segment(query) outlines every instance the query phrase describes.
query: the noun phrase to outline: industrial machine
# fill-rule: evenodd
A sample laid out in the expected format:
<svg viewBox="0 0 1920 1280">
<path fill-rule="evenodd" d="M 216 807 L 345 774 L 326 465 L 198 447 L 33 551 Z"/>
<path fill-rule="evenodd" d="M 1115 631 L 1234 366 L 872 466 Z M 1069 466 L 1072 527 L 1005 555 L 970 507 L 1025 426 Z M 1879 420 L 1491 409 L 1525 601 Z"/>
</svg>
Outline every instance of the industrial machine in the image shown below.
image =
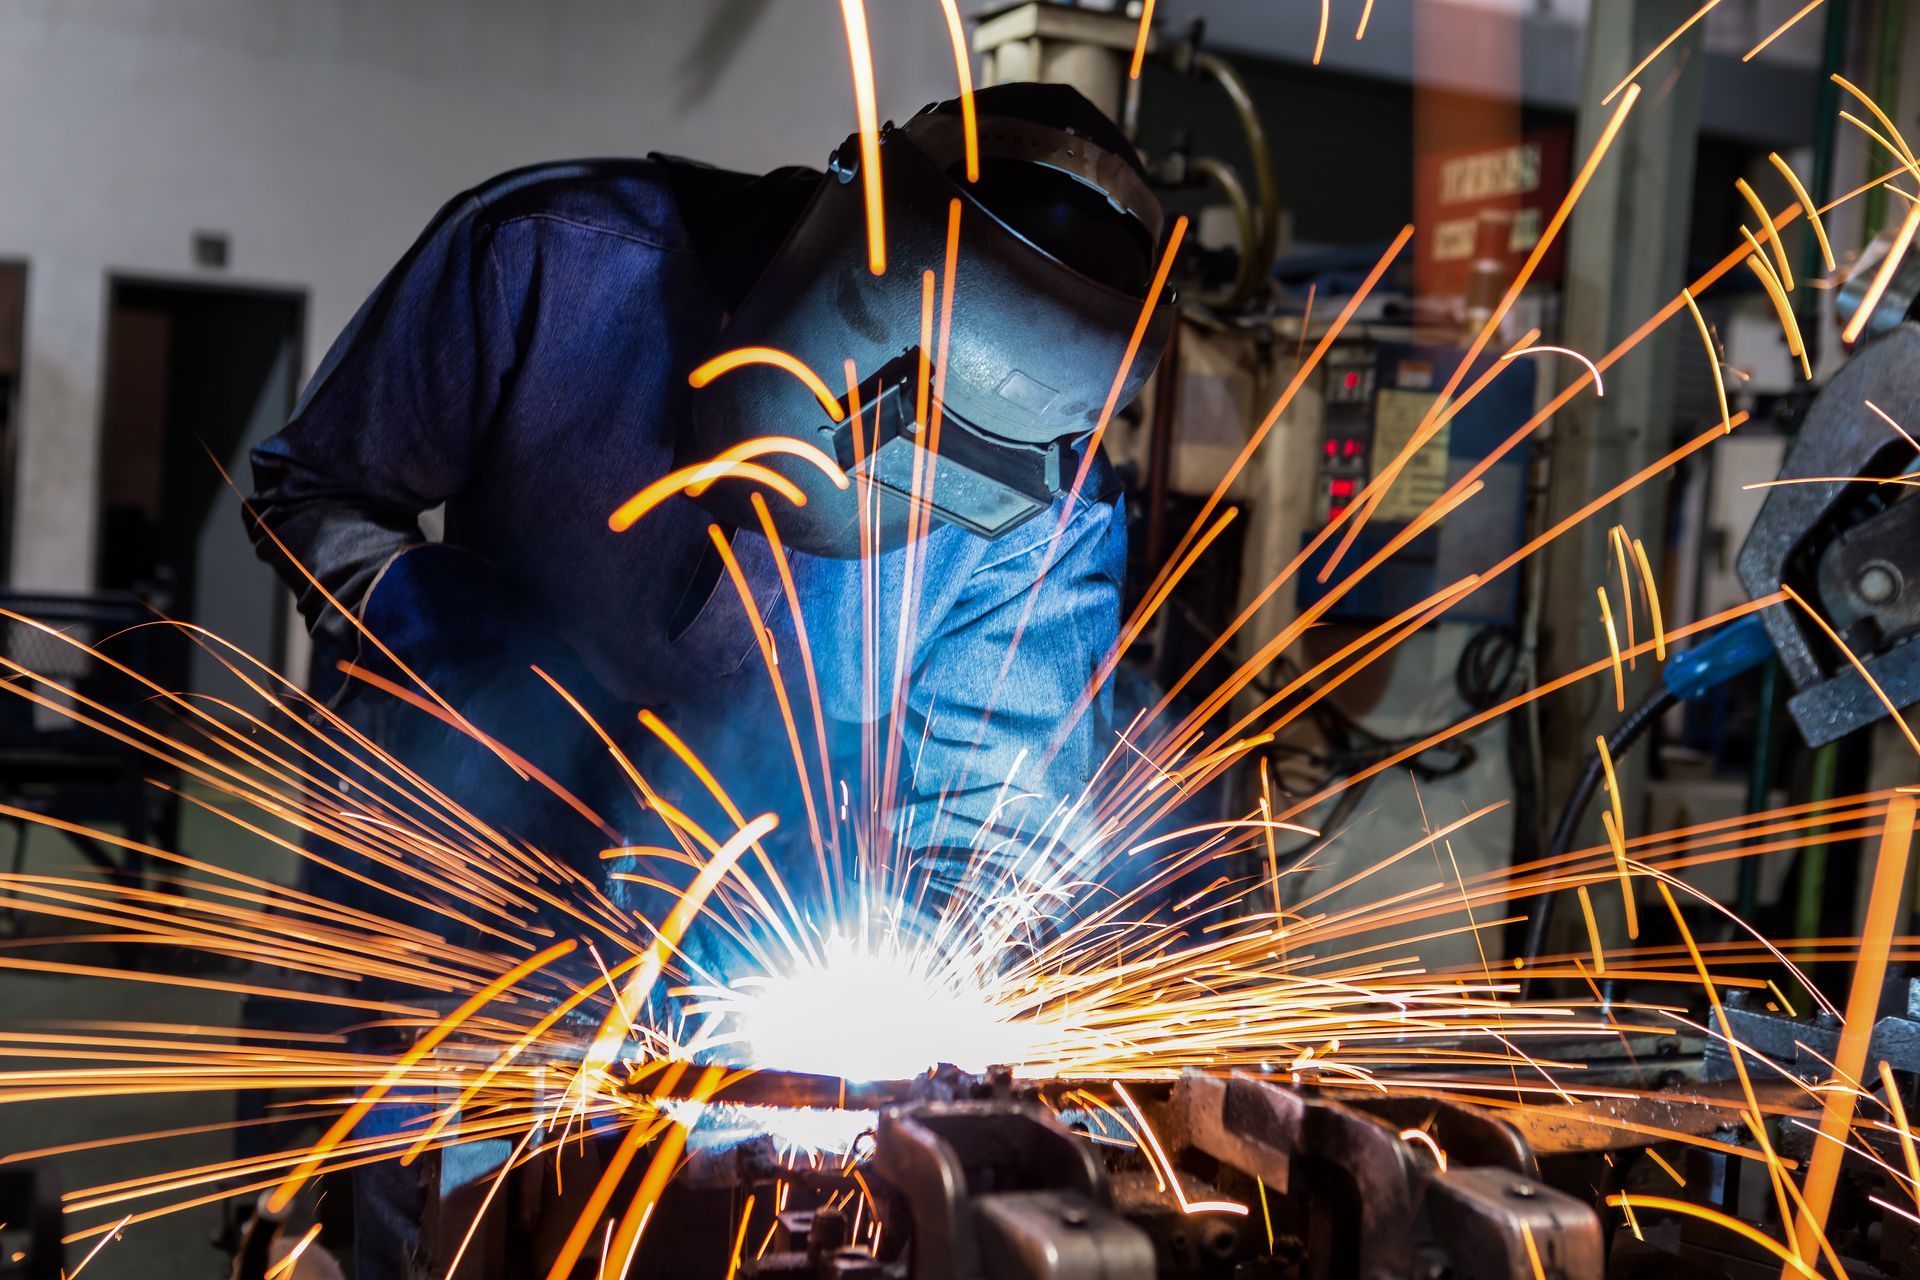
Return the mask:
<svg viewBox="0 0 1920 1280">
<path fill-rule="evenodd" d="M 1628 1227 L 1606 1199 L 1622 1191 L 1665 1193 L 1755 1222 L 1781 1239 L 1763 1167 L 1741 1156 L 1743 1093 L 1722 1046 L 1701 1037 L 1616 1036 L 1544 1050 L 1588 1061 L 1581 1084 L 1602 1097 L 1523 1105 L 1504 1074 L 1388 1094 L 1307 1074 L 1187 1073 L 1172 1081 L 1015 1080 L 1003 1069 L 976 1076 L 943 1067 L 914 1080 L 864 1083 L 770 1071 L 741 1077 L 718 1093 L 674 1183 L 652 1216 L 633 1275 L 823 1280 L 1630 1280 L 1777 1275 L 1778 1259 L 1694 1218 L 1644 1213 Z M 523 1167 L 481 1205 L 491 1175 L 430 1205 L 427 1268 L 471 1238 L 460 1275 L 477 1280 L 544 1274 L 593 1180 L 589 1164 L 558 1186 L 547 1159 Z M 1915 1280 L 1920 1262 L 1889 1134 L 1883 1162 L 1851 1156 L 1829 1224 L 1829 1240 L 1856 1280 Z M 1745 1045 L 1760 1101 L 1779 1121 L 1778 1150 L 1804 1160 L 1819 1112 L 1805 1091 L 1782 1077 L 1820 1078 L 1836 1029 L 1733 1002 L 1725 1018 Z M 869 1127 L 846 1158 L 784 1151 L 757 1127 L 767 1108 L 859 1111 Z M 1874 1044 L 1910 1105 L 1920 1096 L 1920 982 L 1875 1029 Z"/>
</svg>

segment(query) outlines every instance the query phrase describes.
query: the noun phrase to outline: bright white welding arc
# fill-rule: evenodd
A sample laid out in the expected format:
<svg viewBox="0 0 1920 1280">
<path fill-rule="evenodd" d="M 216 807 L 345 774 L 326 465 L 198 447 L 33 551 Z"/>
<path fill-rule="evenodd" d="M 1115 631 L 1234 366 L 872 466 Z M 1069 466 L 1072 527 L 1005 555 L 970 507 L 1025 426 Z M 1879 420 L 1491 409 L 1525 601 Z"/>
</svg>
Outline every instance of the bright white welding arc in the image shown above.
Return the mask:
<svg viewBox="0 0 1920 1280">
<path fill-rule="evenodd" d="M 1544 353 L 1562 354 L 1574 358 L 1586 366 L 1593 378 L 1596 390 L 1596 398 L 1604 398 L 1604 386 L 1599 368 L 1592 360 L 1583 354 L 1566 347 L 1549 345 L 1537 345 L 1502 354 L 1501 359 L 1508 360 L 1517 356 Z"/>
<path fill-rule="evenodd" d="M 675 1100 L 662 1106 L 673 1119 L 695 1131 L 689 1139 L 690 1148 L 730 1144 L 742 1134 L 767 1134 L 787 1153 L 845 1155 L 851 1153 L 862 1135 L 869 1133 L 877 1126 L 877 1112 L 871 1111 L 778 1107 L 735 1104 L 704 1104 Z"/>
<path fill-rule="evenodd" d="M 844 937 L 829 938 L 822 961 L 806 961 L 787 973 L 737 980 L 725 997 L 711 1007 L 729 1011 L 730 1034 L 745 1045 L 753 1066 L 866 1081 L 911 1078 L 945 1062 L 975 1072 L 996 1064 L 1018 1064 L 1029 1058 L 1037 1032 L 1033 1025 L 1009 1022 L 982 983 L 940 978 L 923 961 L 897 946 L 863 947 Z"/>
</svg>

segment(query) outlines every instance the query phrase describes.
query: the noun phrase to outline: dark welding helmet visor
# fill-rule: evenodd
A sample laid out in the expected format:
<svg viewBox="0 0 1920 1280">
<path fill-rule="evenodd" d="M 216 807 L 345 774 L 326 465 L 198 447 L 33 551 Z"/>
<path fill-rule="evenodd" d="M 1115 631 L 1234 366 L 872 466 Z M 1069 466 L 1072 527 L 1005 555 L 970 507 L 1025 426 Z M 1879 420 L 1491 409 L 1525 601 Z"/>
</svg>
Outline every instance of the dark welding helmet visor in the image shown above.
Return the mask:
<svg viewBox="0 0 1920 1280">
<path fill-rule="evenodd" d="M 940 104 L 881 132 L 886 271 L 871 272 L 858 136 L 845 140 L 791 232 L 725 327 L 711 355 L 746 347 L 774 347 L 802 360 L 841 398 L 837 421 L 802 381 L 776 368 L 743 365 L 691 393 L 691 421 L 676 443 L 676 465 L 696 464 L 754 437 L 787 436 L 818 447 L 855 480 L 843 491 L 807 461 L 778 453 L 758 457 L 806 494 L 804 507 L 769 495 L 779 532 L 789 547 L 817 555 L 852 557 L 861 553 L 861 503 L 866 502 L 870 547 L 903 542 L 911 509 L 992 540 L 1045 510 L 1072 481 L 1080 459 L 1075 449 L 1099 419 L 1152 286 L 1162 230 L 1162 213 L 1125 138 L 1076 92 L 1063 86 L 1017 85 L 977 93 L 980 178 L 966 181 L 963 127 L 955 103 Z M 934 367 L 936 350 L 922 351 L 923 274 L 944 278 L 950 206 L 961 207 L 942 393 L 919 419 L 922 366 Z M 1148 325 L 1121 388 L 1118 405 L 1130 402 L 1160 357 L 1172 317 L 1170 290 L 1152 300 Z M 756 528 L 749 482 L 725 479 L 701 491 L 696 500 L 729 525 Z M 936 297 L 931 347 L 938 348 L 945 298 Z M 849 363 L 858 390 L 847 393 Z"/>
</svg>

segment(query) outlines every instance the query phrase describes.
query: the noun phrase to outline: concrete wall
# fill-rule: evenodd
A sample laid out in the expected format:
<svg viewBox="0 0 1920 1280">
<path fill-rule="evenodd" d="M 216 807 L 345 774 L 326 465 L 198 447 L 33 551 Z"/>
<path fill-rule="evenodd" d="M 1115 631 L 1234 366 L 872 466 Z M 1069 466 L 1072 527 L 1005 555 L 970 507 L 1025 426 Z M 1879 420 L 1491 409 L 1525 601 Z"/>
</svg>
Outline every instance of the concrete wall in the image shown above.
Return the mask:
<svg viewBox="0 0 1920 1280">
<path fill-rule="evenodd" d="M 0 13 L 0 256 L 30 262 L 18 493 L 11 581 L 22 588 L 86 589 L 93 575 L 102 345 L 109 274 L 193 276 L 302 290 L 308 295 L 306 369 L 310 370 L 352 312 L 446 197 L 498 171 L 541 159 L 670 150 L 745 169 L 822 160 L 854 122 L 840 7 L 830 0 L 38 0 L 7 0 Z M 955 72 L 938 2 L 870 4 L 881 110 L 897 118 L 954 92 Z M 218 273 L 193 268 L 190 237 L 199 229 L 230 236 L 231 267 Z"/>
</svg>

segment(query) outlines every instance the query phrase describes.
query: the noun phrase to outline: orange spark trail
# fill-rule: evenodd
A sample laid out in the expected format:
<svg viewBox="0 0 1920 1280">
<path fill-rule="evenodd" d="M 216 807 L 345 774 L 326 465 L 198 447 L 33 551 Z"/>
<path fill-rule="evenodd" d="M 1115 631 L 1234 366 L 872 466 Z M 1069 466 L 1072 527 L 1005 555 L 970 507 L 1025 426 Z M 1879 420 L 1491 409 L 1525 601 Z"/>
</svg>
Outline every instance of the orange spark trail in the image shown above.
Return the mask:
<svg viewBox="0 0 1920 1280">
<path fill-rule="evenodd" d="M 1692 307 L 1692 298 L 1709 288 L 1751 255 L 1751 249 L 1744 244 L 1737 246 L 1630 333 L 1615 347 L 1595 361 L 1596 368 L 1603 371 L 1615 364 L 1682 309 Z M 1567 404 L 1592 380 L 1585 372 L 1557 394 L 1490 453 L 1467 471 L 1438 501 L 1445 501 L 1455 490 L 1478 479 Z M 1820 212 L 1828 211 L 1908 171 L 1903 166 L 1868 180 L 1822 206 Z M 1774 228 L 1780 230 L 1802 214 L 1800 206 L 1789 206 L 1775 219 Z M 1745 417 L 1724 419 L 1727 432 Z M 1717 377 L 1719 368 L 1718 355 L 1712 353 L 1709 339 L 1710 356 Z"/>
<path fill-rule="evenodd" d="M 1720 0 L 1706 0 L 1699 10 L 1661 41 L 1638 63 L 1627 74 L 1600 102 L 1603 106 L 1609 103 L 1634 81 L 1636 77 L 1689 29 L 1703 18 L 1718 4 Z"/>
<path fill-rule="evenodd" d="M 687 1139 L 690 1123 L 675 1122 L 668 1130 L 655 1152 L 613 1239 L 611 1256 L 624 1260 L 618 1268 L 602 1268 L 599 1280 L 623 1280 L 640 1236 L 677 1164 Z M 704 1069 L 688 1100 L 696 1106 L 710 1097 L 725 1080 L 725 1068 L 710 1066 Z"/>
<path fill-rule="evenodd" d="M 1665 628 L 1657 583 L 1643 545 L 1636 537 L 1632 542 L 1633 551 L 1641 576 L 1643 599 L 1649 612 L 1655 647 L 1655 659 L 1663 663 L 1666 659 Z"/>
<path fill-rule="evenodd" d="M 604 1018 L 583 1061 L 588 1072 L 602 1070 L 615 1058 L 624 1039 L 624 1029 L 620 1023 L 622 1009 L 643 1007 L 667 960 L 722 879 L 731 872 L 746 849 L 778 826 L 778 818 L 766 813 L 744 827 L 715 852 L 692 883 L 679 897 L 635 973 L 621 986 L 615 1009 Z"/>
<path fill-rule="evenodd" d="M 1732 419 L 1719 354 L 1714 345 L 1708 325 L 1695 300 L 1691 289 L 1682 289 L 1682 297 L 1696 324 L 1708 357 L 1724 428 L 1728 434 L 1732 431 Z"/>
<path fill-rule="evenodd" d="M 1526 347 L 1505 353 L 1499 358 L 1504 361 L 1523 355 L 1551 353 L 1566 355 L 1582 363 L 1589 371 L 1595 384 L 1596 397 L 1604 398 L 1604 387 L 1600 371 L 1591 359 L 1579 352 L 1563 346 L 1541 344 Z"/>
<path fill-rule="evenodd" d="M 1779 1243 L 1745 1222 L 1708 1207 L 1666 1197 L 1622 1193 L 1607 1196 L 1607 1204 L 1630 1211 L 1632 1207 L 1665 1211 L 1701 1219 L 1741 1236 L 1782 1260 L 1788 1268 L 1812 1280 L 1821 1280 L 1819 1273 Z"/>
<path fill-rule="evenodd" d="M 1902 1151 L 1904 1161 L 1907 1166 L 1912 1185 L 1907 1189 L 1920 1205 L 1920 1153 L 1916 1152 L 1915 1139 L 1896 1080 L 1888 1062 L 1884 1060 L 1878 1066 L 1883 1089 L 1887 1095 L 1887 1105 Z"/>
<path fill-rule="evenodd" d="M 1596 975 L 1605 976 L 1605 955 L 1597 922 L 1588 889 L 1584 883 L 1576 886 L 1578 898 L 1588 931 Z"/>
<path fill-rule="evenodd" d="M 958 80 L 965 155 L 965 175 L 969 183 L 978 181 L 980 174 L 977 125 L 971 65 L 963 23 L 955 0 L 940 0 L 949 33 Z"/>
<path fill-rule="evenodd" d="M 1915 449 L 1916 453 L 1920 453 L 1920 443 L 1899 423 L 1873 402 L 1869 400 L 1862 402 L 1866 407 L 1888 425 L 1888 427 Z"/>
<path fill-rule="evenodd" d="M 1629 540 L 1623 525 L 1616 524 L 1608 531 L 1613 555 L 1617 558 L 1627 642 L 1630 647 L 1636 644 L 1636 639 L 1630 575 L 1633 567 Z M 1636 669 L 1638 665 L 1629 663 Z"/>
<path fill-rule="evenodd" d="M 1321 0 L 1319 25 L 1311 61 L 1312 65 L 1318 66 L 1323 56 L 1330 18 L 1330 0 Z"/>
<path fill-rule="evenodd" d="M 745 462 L 718 463 L 706 462 L 673 471 L 648 485 L 625 502 L 608 517 L 608 527 L 614 532 L 625 532 L 652 510 L 673 495 L 707 485 L 720 478 L 750 480 L 773 489 L 795 506 L 804 506 L 807 500 L 803 491 L 784 477 L 768 468 Z"/>
<path fill-rule="evenodd" d="M 349 621 L 358 635 L 367 642 L 372 644 L 418 687 L 443 708 L 461 721 L 470 732 L 476 732 L 470 724 L 405 662 L 365 625 L 356 611 L 346 608 L 306 567 L 254 508 L 251 501 L 241 496 L 241 505 L 250 523 L 269 539 L 286 562 L 295 568 L 305 582 L 337 613 Z M 215 469 L 225 484 L 238 496 L 240 491 L 223 465 L 209 454 Z M 502 761 L 512 768 L 511 762 Z"/>
<path fill-rule="evenodd" d="M 1144 0 L 1141 13 L 1129 70 L 1129 79 L 1139 80 L 1143 65 L 1151 30 L 1151 25 L 1155 7 L 1155 0 Z"/>
<path fill-rule="evenodd" d="M 1880 301 L 1888 285 L 1914 239 L 1916 231 L 1920 229 L 1920 202 L 1911 206 L 1880 265 L 1854 313 L 1842 331 L 1843 340 L 1850 345 L 1856 342 Z"/>
<path fill-rule="evenodd" d="M 1521 1223 L 1522 1239 L 1535 1280 L 1547 1280 L 1539 1250 L 1530 1227 L 1523 1220 Z M 1441 1164 L 1442 1173 L 1445 1171 L 1444 1159 Z"/>
<path fill-rule="evenodd" d="M 1787 290 L 1792 290 L 1794 286 L 1793 278 L 1783 240 L 1777 233 L 1772 231 L 1773 216 L 1744 177 L 1735 177 L 1734 186 L 1753 211 L 1764 234 L 1767 238 L 1775 258 L 1781 284 Z"/>
<path fill-rule="evenodd" d="M 1873 691 L 1895 724 L 1902 732 L 1917 755 L 1920 755 L 1920 739 L 1880 684 L 1872 675 L 1853 650 L 1824 617 L 1791 587 L 1783 584 L 1780 594 L 1798 605 L 1841 651 L 1859 676 Z"/>
<path fill-rule="evenodd" d="M 1206 1201 L 1189 1201 L 1180 1183 L 1178 1172 L 1166 1154 L 1143 1113 L 1120 1081 L 1114 1080 L 1112 1085 L 1138 1125 L 1138 1131 L 1148 1146 L 1143 1152 L 1154 1167 L 1165 1170 L 1164 1181 L 1180 1206 L 1182 1213 L 1189 1216 L 1200 1213 L 1216 1212 L 1245 1216 L 1249 1211 L 1246 1205 L 1230 1200 Z"/>
<path fill-rule="evenodd" d="M 1743 225 L 1740 229 L 1743 238 L 1747 239 L 1752 251 L 1747 259 L 1747 264 L 1759 280 L 1773 304 L 1791 354 L 1800 360 L 1805 378 L 1811 379 L 1811 374 L 1798 321 L 1786 294 L 1786 288 L 1749 230 Z"/>
<path fill-rule="evenodd" d="M 1083 449 L 1083 457 L 1064 499 L 1061 514 L 1050 536 L 1032 587 L 1028 590 L 1006 654 L 989 693 L 979 722 L 983 731 L 1006 678 L 1012 667 L 1047 575 L 1058 552 L 1059 545 L 1096 458 L 1105 433 L 1118 406 L 1118 401 L 1160 299 L 1164 295 L 1171 269 L 1189 222 L 1184 215 L 1176 218 L 1095 427 Z M 960 781 L 963 786 L 971 774 L 972 754 Z M 1384 262 L 1361 292 L 1362 297 L 1384 267 Z M 1411 232 L 1410 226 L 1396 244 L 1396 249 Z"/>
<path fill-rule="evenodd" d="M 1609 669 L 1610 661 L 1599 659 L 1435 733 L 1349 776 L 1336 786 L 1329 786 L 1297 802 L 1277 816 L 1283 821 L 1310 810 L 1345 789 L 1424 752 L 1440 742 L 1504 715 L 1518 707 Z M 1681 639 L 1722 625 L 1784 601 L 1784 593 L 1775 593 L 1727 610 L 1670 632 L 1668 640 Z M 1638 646 L 1641 653 L 1652 651 L 1651 641 Z"/>
<path fill-rule="evenodd" d="M 842 420 L 845 412 L 817 372 L 794 355 L 781 349 L 764 346 L 750 346 L 731 350 L 712 357 L 691 371 L 688 378 L 689 385 L 695 389 L 703 388 L 719 377 L 741 367 L 757 365 L 779 368 L 801 381 L 835 422 Z"/>
<path fill-rule="evenodd" d="M 861 164 L 866 216 L 869 269 L 874 276 L 883 275 L 886 270 L 884 204 L 873 65 L 865 11 L 862 0 L 840 0 L 848 48 L 860 140 Z"/>
<path fill-rule="evenodd" d="M 1613 113 L 1563 199 L 1496 306 L 1400 453 L 1369 483 L 1349 509 L 1354 513 L 1344 536 L 1318 575 L 1320 581 L 1327 581 L 1405 466 L 1438 430 L 1438 420 L 1473 365 L 1478 360 L 1548 252 L 1620 132 L 1639 97 L 1638 85 L 1631 87 Z"/>
<path fill-rule="evenodd" d="M 1793 170 L 1775 151 L 1767 157 L 1788 183 L 1809 221 L 1821 251 L 1826 270 L 1830 273 L 1836 269 L 1836 263 L 1821 216 L 1813 200 Z"/>
<path fill-rule="evenodd" d="M 1913 173 L 1920 162 L 1900 131 L 1881 106 L 1871 97 L 1843 76 L 1835 72 L 1829 79 L 1867 107 L 1885 129 L 1892 142 L 1881 141 L 1889 152 L 1904 160 L 1906 169 Z"/>
<path fill-rule="evenodd" d="M 1742 62 L 1750 61 L 1787 31 L 1820 6 L 1825 0 L 1809 0 L 1805 5 L 1743 55 Z M 1829 270 L 1833 269 L 1830 255 L 1828 259 Z"/>
<path fill-rule="evenodd" d="M 420 1061 L 469 1018 L 526 977 L 574 950 L 577 942 L 568 938 L 524 960 L 481 988 L 409 1047 L 382 1079 L 345 1110 L 268 1200 L 268 1209 L 280 1213 L 364 1116 Z"/>
<path fill-rule="evenodd" d="M 1600 612 L 1609 648 L 1616 698 L 1616 712 L 1625 713 L 1625 678 L 1621 660 L 1622 651 L 1605 588 L 1601 587 L 1597 591 Z"/>
<path fill-rule="evenodd" d="M 1411 223 L 1403 227 L 1343 307 L 1303 364 L 1298 368 L 1271 408 L 1243 446 L 1192 523 L 1193 528 L 1203 527 L 1227 492 L 1311 376 L 1321 360 L 1411 239 L 1415 229 Z"/>
<path fill-rule="evenodd" d="M 1354 37 L 1356 41 L 1363 40 L 1373 10 L 1374 0 L 1365 0 L 1359 23 Z"/>
<path fill-rule="evenodd" d="M 549 775 L 489 736 L 481 734 L 481 740 L 493 750 L 506 756 L 529 778 L 543 787 L 596 827 L 611 840 L 619 840 L 619 834 L 594 811 Z M 462 721 L 433 702 L 365 668 L 344 659 L 336 663 L 337 670 L 442 721 L 450 727 L 466 731 Z"/>
<path fill-rule="evenodd" d="M 727 538 L 717 525 L 710 525 L 708 532 L 749 620 L 769 677 L 793 756 L 808 822 L 809 833 L 819 867 L 823 892 L 831 893 L 835 880 L 829 866 L 807 762 L 784 679 L 778 665 L 772 638 L 766 627 L 751 588 Z"/>
<path fill-rule="evenodd" d="M 1844 1080 L 1863 1080 L 1872 1027 L 1875 1020 L 1902 901 L 1902 891 L 1915 828 L 1916 802 L 1912 795 L 1898 794 L 1891 800 L 1878 853 L 1861 940 L 1861 951 L 1855 968 L 1839 1044 L 1834 1060 L 1836 1076 Z M 1812 1257 L 1816 1235 L 1824 1229 L 1854 1112 L 1856 1096 L 1850 1089 L 1827 1092 L 1819 1133 L 1830 1141 L 1816 1143 L 1809 1163 L 1804 1193 L 1806 1203 L 1796 1229 L 1797 1254 L 1803 1264 Z"/>
<path fill-rule="evenodd" d="M 601 1178 L 583 1205 L 545 1280 L 566 1280 L 584 1252 L 618 1184 L 640 1148 L 669 1125 L 663 1120 L 649 1125 L 633 1124 L 608 1160 Z"/>
<path fill-rule="evenodd" d="M 833 801 L 832 761 L 826 734 L 826 715 L 822 701 L 806 623 L 800 604 L 791 566 L 769 508 L 762 497 L 756 493 L 750 497 L 763 532 L 772 551 L 793 625 L 814 722 L 823 794 L 836 849 L 840 839 Z"/>
</svg>

